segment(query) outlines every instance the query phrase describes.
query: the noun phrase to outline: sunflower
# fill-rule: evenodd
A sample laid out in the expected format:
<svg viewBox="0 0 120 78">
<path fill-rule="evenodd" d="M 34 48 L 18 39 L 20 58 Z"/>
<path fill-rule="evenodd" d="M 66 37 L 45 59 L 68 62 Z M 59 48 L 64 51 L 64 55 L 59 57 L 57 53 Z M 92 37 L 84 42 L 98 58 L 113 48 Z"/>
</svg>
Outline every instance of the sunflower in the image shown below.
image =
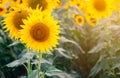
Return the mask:
<svg viewBox="0 0 120 78">
<path fill-rule="evenodd" d="M 83 25 L 84 23 L 84 17 L 80 15 L 76 14 L 72 14 L 72 18 L 75 19 L 76 23 L 79 25 Z"/>
<path fill-rule="evenodd" d="M 1 5 L 0 6 L 0 16 L 1 16 L 6 13 L 7 10 L 5 6 Z"/>
<path fill-rule="evenodd" d="M 42 6 L 42 10 L 46 11 L 44 10 L 50 11 L 55 8 L 57 7 L 59 0 L 23 0 L 23 3 L 27 6 L 33 8 L 31 9 L 36 9 L 36 8 L 38 5 L 40 9 Z"/>
<path fill-rule="evenodd" d="M 77 24 L 79 25 L 83 25 L 84 23 L 84 17 L 82 16 L 77 16 L 76 19 L 75 19 Z"/>
<path fill-rule="evenodd" d="M 77 24 L 79 25 L 83 25 L 84 23 L 84 17 L 79 15 L 74 18 Z"/>
<path fill-rule="evenodd" d="M 85 11 L 89 11 L 89 12 L 93 14 L 91 15 L 96 15 L 97 19 L 98 17 L 99 19 L 105 17 L 103 18 L 110 16 L 112 13 L 113 9 L 112 8 L 112 4 L 113 0 L 108 0 L 110 1 L 106 0 L 88 0 L 87 3 L 87 10 Z"/>
<path fill-rule="evenodd" d="M 92 26 L 93 26 L 97 25 L 98 21 L 97 17 L 93 16 L 88 14 L 86 18 L 88 24 Z"/>
<path fill-rule="evenodd" d="M 23 28 L 20 26 L 23 25 L 23 21 L 21 20 L 25 19 L 26 19 L 26 18 L 30 12 L 28 11 L 31 11 L 27 8 L 23 8 L 25 7 L 22 5 L 20 5 L 16 7 L 13 7 L 14 11 L 12 11 L 4 16 L 7 17 L 2 21 L 6 24 L 3 28 L 7 30 L 5 31 L 9 31 L 9 34 L 11 38 L 18 39 L 20 37 L 19 30 Z"/>
<path fill-rule="evenodd" d="M 30 14 L 28 18 L 23 20 L 24 24 L 23 26 L 22 24 L 23 29 L 21 31 L 20 29 L 21 39 L 20 37 L 21 42 L 26 44 L 27 48 L 33 49 L 34 50 L 39 51 L 43 53 L 47 52 L 48 50 L 52 50 L 53 47 L 56 47 L 57 43 L 58 45 L 59 33 L 60 33 L 59 26 L 57 21 L 53 19 L 54 18 L 46 13 L 47 12 L 41 11 L 39 9 L 39 13 L 36 11 L 32 11 L 34 12 Z"/>
</svg>

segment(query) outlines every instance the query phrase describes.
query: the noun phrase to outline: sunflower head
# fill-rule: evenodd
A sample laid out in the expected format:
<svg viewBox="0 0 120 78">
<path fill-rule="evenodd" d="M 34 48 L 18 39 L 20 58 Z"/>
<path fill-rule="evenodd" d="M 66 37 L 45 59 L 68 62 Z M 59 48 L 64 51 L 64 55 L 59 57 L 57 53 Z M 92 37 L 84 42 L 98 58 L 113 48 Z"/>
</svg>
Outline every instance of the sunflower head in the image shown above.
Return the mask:
<svg viewBox="0 0 120 78">
<path fill-rule="evenodd" d="M 86 16 L 87 23 L 92 26 L 93 26 L 97 25 L 98 21 L 98 19 L 94 16 L 88 16 L 87 18 Z"/>
<path fill-rule="evenodd" d="M 84 17 L 82 16 L 76 16 L 75 20 L 78 25 L 83 25 L 84 23 Z"/>
<path fill-rule="evenodd" d="M 32 49 L 35 50 L 42 52 L 44 52 L 42 53 L 49 51 L 47 50 L 52 50 L 52 48 L 56 46 L 58 43 L 59 35 L 60 31 L 59 29 L 59 25 L 57 25 L 58 22 L 57 21 L 53 19 L 53 17 L 46 13 L 45 15 L 44 13 L 46 12 L 43 12 L 39 10 L 39 14 L 37 11 L 33 11 L 29 16 L 28 18 L 23 20 L 24 24 L 23 26 L 22 24 L 23 29 L 21 31 L 20 29 L 21 39 L 20 37 L 21 42 L 25 43 L 27 47 Z"/>
<path fill-rule="evenodd" d="M 88 0 L 87 3 L 87 10 L 85 10 L 93 14 L 93 15 L 97 15 L 95 16 L 100 19 L 100 18 L 104 18 L 110 16 L 111 15 L 113 10 L 112 7 L 112 2 L 114 1 L 110 0 L 109 1 L 107 0 Z"/>
<path fill-rule="evenodd" d="M 84 17 L 77 14 L 74 14 L 73 13 L 72 18 L 75 19 L 76 23 L 79 25 L 83 25 L 84 23 Z"/>
<path fill-rule="evenodd" d="M 5 31 L 9 31 L 10 37 L 13 38 L 18 39 L 20 37 L 19 30 L 23 29 L 22 28 L 21 25 L 25 24 L 23 23 L 23 19 L 26 19 L 28 15 L 30 12 L 28 11 L 31 11 L 27 8 L 23 8 L 22 4 L 21 6 L 17 7 L 13 7 L 14 10 L 13 11 L 9 11 L 11 12 L 5 15 L 6 19 L 5 17 L 4 22 L 6 25 L 3 27 L 7 30 Z"/>
</svg>

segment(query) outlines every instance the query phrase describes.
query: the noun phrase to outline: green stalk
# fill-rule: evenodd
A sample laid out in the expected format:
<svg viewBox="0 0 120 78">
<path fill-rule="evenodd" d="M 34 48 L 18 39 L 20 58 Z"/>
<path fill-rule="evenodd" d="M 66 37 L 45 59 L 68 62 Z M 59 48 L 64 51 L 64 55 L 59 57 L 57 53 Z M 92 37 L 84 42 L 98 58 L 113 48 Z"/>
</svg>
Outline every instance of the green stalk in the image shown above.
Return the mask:
<svg viewBox="0 0 120 78">
<path fill-rule="evenodd" d="M 32 70 L 31 66 L 30 59 L 28 59 L 27 64 L 27 68 L 28 72 L 27 70 L 28 76 L 29 78 L 29 74 Z M 29 48 L 27 52 L 30 52 L 30 50 Z"/>
<path fill-rule="evenodd" d="M 42 53 L 39 52 L 39 60 L 38 65 L 38 69 L 41 70 L 41 65 Z M 41 78 L 41 72 L 40 75 L 38 70 L 38 72 L 38 78 Z"/>
</svg>

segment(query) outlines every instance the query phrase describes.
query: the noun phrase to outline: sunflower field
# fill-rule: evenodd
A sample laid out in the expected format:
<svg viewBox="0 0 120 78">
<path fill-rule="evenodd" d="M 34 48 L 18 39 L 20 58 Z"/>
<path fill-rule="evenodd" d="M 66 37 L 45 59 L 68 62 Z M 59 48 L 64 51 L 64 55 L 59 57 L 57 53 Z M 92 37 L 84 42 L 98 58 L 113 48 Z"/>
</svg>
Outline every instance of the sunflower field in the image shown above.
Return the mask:
<svg viewBox="0 0 120 78">
<path fill-rule="evenodd" d="M 120 78 L 120 0 L 0 0 L 0 78 Z"/>
</svg>

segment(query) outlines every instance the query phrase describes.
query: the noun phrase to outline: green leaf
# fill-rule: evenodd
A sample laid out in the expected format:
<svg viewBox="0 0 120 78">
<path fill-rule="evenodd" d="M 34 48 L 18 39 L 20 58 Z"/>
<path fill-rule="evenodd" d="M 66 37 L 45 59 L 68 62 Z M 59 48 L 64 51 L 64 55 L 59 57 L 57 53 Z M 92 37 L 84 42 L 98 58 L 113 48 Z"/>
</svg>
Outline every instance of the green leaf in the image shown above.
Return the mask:
<svg viewBox="0 0 120 78">
<path fill-rule="evenodd" d="M 11 44 L 8 45 L 8 47 L 11 47 L 16 45 L 20 43 L 22 43 L 18 40 L 15 41 Z"/>
<path fill-rule="evenodd" d="M 89 53 L 95 53 L 99 52 L 105 48 L 107 44 L 104 42 L 103 43 L 99 43 L 88 52 Z"/>
<path fill-rule="evenodd" d="M 27 61 L 26 59 L 22 58 L 17 60 L 16 60 L 6 65 L 8 67 L 13 67 L 21 65 Z"/>
<path fill-rule="evenodd" d="M 94 77 L 97 73 L 101 71 L 102 67 L 101 69 L 100 63 L 104 57 L 105 56 L 101 56 L 98 61 L 95 65 L 91 70 L 89 74 L 89 77 Z"/>
<path fill-rule="evenodd" d="M 1 70 L 0 73 L 0 78 L 5 78 L 4 74 Z"/>
<path fill-rule="evenodd" d="M 40 73 L 40 70 L 36 69 L 38 70 L 34 70 L 28 74 L 28 78 L 38 78 L 38 74 Z"/>
<path fill-rule="evenodd" d="M 118 78 L 116 76 L 112 75 L 106 75 L 102 74 L 101 76 L 100 74 L 100 78 Z"/>
<path fill-rule="evenodd" d="M 28 72 L 28 77 L 24 76 L 19 77 L 21 78 L 39 78 L 38 75 L 39 73 L 40 75 L 40 70 L 36 69 L 37 70 L 34 70 L 30 72 Z M 41 77 L 40 76 L 40 78 L 41 78 Z"/>
<path fill-rule="evenodd" d="M 67 51 L 62 48 L 55 48 L 55 50 L 56 50 L 63 56 L 69 59 L 73 59 L 72 58 L 71 56 L 66 54 L 65 52 Z"/>
<path fill-rule="evenodd" d="M 21 65 L 26 62 L 27 62 L 28 59 L 32 59 L 35 54 L 35 53 L 30 52 L 28 53 L 27 51 L 27 53 L 23 55 L 23 57 L 8 64 L 5 66 L 12 67 L 13 67 Z"/>
<path fill-rule="evenodd" d="M 85 53 L 83 49 L 78 45 L 80 44 L 78 44 L 74 41 L 68 39 L 62 36 L 60 40 L 62 44 L 63 43 L 67 43 L 65 42 L 70 43 L 71 43 L 75 45 L 77 46 L 75 47 L 78 47 L 81 52 L 84 53 Z"/>
<path fill-rule="evenodd" d="M 60 70 L 53 67 L 52 67 L 48 68 L 48 69 L 45 73 L 46 75 L 51 77 L 56 76 L 60 78 L 74 78 L 70 75 L 69 75 L 66 73 Z"/>
</svg>

